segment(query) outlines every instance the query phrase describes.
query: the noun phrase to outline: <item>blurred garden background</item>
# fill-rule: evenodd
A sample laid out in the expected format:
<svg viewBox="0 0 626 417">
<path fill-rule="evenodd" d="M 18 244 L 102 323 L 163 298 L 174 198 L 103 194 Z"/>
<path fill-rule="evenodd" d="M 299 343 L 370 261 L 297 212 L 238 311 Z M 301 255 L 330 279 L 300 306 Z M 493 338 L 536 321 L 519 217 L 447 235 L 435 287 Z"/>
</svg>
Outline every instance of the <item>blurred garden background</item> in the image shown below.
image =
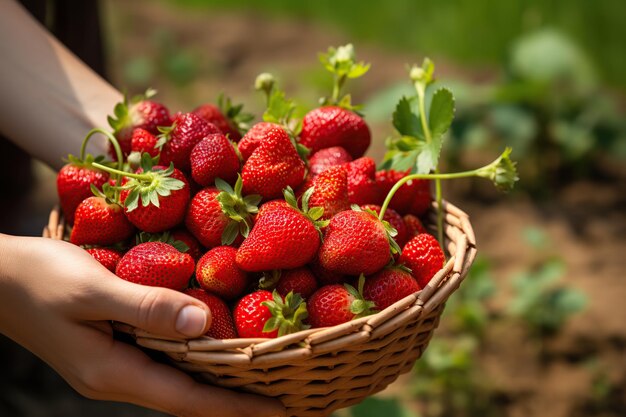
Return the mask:
<svg viewBox="0 0 626 417">
<path fill-rule="evenodd" d="M 260 119 L 265 102 L 253 85 L 257 73 L 272 72 L 282 86 L 304 109 L 315 107 L 318 98 L 329 93 L 332 80 L 317 60 L 317 54 L 332 46 L 354 43 L 358 59 L 373 64 L 368 74 L 347 86 L 372 129 L 374 144 L 368 154 L 380 161 L 384 153 L 384 141 L 393 131 L 390 117 L 400 96 L 413 94 L 406 67 L 429 57 L 435 61 L 437 84 L 449 87 L 456 97 L 456 117 L 443 148 L 443 171 L 475 168 L 494 159 L 507 146 L 513 147 L 521 178 L 513 192 L 504 196 L 482 181 L 462 180 L 444 184 L 444 196 L 469 213 L 477 237 L 479 258 L 460 290 L 452 297 L 431 344 L 414 369 L 383 392 L 352 408 L 334 413 L 338 417 L 470 417 L 529 416 L 578 417 L 626 415 L 626 280 L 626 117 L 626 2 L 603 0 L 517 0 L 501 1 L 473 0 L 360 2 L 355 0 L 302 2 L 283 0 L 178 0 L 141 1 L 103 0 L 99 3 L 105 54 L 105 74 L 116 87 L 134 94 L 154 86 L 158 91 L 157 99 L 174 111 L 188 111 L 225 93 Z M 161 415 L 131 407 L 97 403 L 81 399 L 44 365 L 16 365 L 14 380 L 4 381 L 5 402 L 20 416 Z M 38 183 L 21 204 L 27 208 L 2 231 L 38 234 L 56 197 L 53 172 L 35 162 L 32 169 Z M 21 390 L 13 383 L 21 378 L 32 384 L 29 390 Z"/>
</svg>

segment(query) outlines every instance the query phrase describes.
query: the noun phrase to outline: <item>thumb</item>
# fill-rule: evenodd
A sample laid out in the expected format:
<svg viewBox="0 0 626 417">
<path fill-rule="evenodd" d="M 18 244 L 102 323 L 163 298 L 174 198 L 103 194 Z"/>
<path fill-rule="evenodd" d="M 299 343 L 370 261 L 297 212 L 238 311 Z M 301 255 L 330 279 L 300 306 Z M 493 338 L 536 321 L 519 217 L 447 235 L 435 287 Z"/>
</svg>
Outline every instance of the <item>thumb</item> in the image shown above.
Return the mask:
<svg viewBox="0 0 626 417">
<path fill-rule="evenodd" d="M 211 313 L 207 305 L 196 299 L 180 292 L 164 288 L 145 286 L 129 282 L 112 276 L 111 279 L 102 280 L 98 301 L 90 306 L 86 306 L 90 312 L 90 320 L 112 320 L 128 324 L 158 335 L 177 338 L 188 338 L 200 336 L 209 330 L 212 320 Z"/>
</svg>

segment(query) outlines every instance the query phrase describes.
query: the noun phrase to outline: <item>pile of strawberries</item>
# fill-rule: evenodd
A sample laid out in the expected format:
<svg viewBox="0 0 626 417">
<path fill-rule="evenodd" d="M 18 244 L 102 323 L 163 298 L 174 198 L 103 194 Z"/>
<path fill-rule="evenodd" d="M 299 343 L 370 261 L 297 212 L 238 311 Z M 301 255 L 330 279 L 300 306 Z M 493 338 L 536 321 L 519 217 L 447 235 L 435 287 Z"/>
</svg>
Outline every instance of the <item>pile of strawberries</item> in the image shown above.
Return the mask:
<svg viewBox="0 0 626 417">
<path fill-rule="evenodd" d="M 436 239 L 425 231 L 420 219 L 431 205 L 430 181 L 417 179 L 404 184 L 394 195 L 380 220 L 379 213 L 389 191 L 407 172 L 376 169 L 375 161 L 364 155 L 372 140 L 368 125 L 347 100 L 334 96 L 293 124 L 291 104 L 266 75 L 257 80 L 268 94 L 268 108 L 263 121 L 249 126 L 251 119 L 228 101 L 220 98 L 220 105 L 205 104 L 188 113 L 172 113 L 163 105 L 152 100 L 149 95 L 118 103 L 110 120 L 113 132 L 95 129 L 86 140 L 98 131 L 110 138 L 112 163 L 83 154 L 78 158 L 72 156 L 57 176 L 58 195 L 68 225 L 72 225 L 69 241 L 86 249 L 94 258 L 120 278 L 143 285 L 160 286 L 184 292 L 205 302 L 212 311 L 213 323 L 207 335 L 214 338 L 275 337 L 312 327 L 332 326 L 379 311 L 424 287 L 443 265 L 445 257 Z M 334 51 L 327 60 L 336 67 L 351 57 L 351 45 Z"/>
</svg>

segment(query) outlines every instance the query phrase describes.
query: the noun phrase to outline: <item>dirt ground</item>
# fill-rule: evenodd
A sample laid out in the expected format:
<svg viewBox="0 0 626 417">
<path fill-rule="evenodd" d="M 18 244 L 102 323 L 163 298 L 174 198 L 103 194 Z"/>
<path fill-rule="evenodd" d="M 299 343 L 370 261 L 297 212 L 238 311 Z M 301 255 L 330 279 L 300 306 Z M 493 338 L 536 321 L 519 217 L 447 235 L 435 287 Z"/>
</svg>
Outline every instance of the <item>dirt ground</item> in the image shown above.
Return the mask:
<svg viewBox="0 0 626 417">
<path fill-rule="evenodd" d="M 509 328 L 489 329 L 490 350 L 480 361 L 486 377 L 509 394 L 512 400 L 503 406 L 503 416 L 617 416 L 626 413 L 626 338 L 626 286 L 623 275 L 626 270 L 626 184 L 623 180 L 607 184 L 589 181 L 577 182 L 556 191 L 549 201 L 535 201 L 523 195 L 476 197 L 467 185 L 449 187 L 447 197 L 470 214 L 477 238 L 479 253 L 490 260 L 498 284 L 506 288 L 509 275 L 524 269 L 534 256 L 521 239 L 523 229 L 531 226 L 545 230 L 554 246 L 549 249 L 563 259 L 567 268 L 566 281 L 587 295 L 589 302 L 586 310 L 568 322 L 563 332 L 546 347 L 551 359 L 543 364 L 530 362 L 534 349 L 518 330 Z M 247 106 L 258 113 L 262 103 L 252 90 L 251 83 L 259 72 L 269 70 L 279 74 L 289 91 L 314 63 L 317 52 L 351 40 L 333 28 L 317 26 L 306 20 L 289 21 L 266 18 L 257 14 L 208 13 L 195 11 L 172 13 L 160 2 L 114 0 L 105 3 L 106 29 L 109 35 L 110 74 L 114 82 L 121 81 L 123 63 L 151 48 L 148 39 L 154 28 L 164 27 L 176 36 L 177 41 L 202 55 L 201 76 L 190 85 L 175 90 L 170 84 L 153 85 L 160 90 L 159 99 L 175 110 L 187 110 L 203 101 L 211 101 L 221 91 L 247 102 Z M 365 81 L 358 83 L 354 96 L 356 101 L 364 100 L 373 93 L 406 78 L 405 64 L 412 63 L 420 57 L 388 51 L 375 45 L 357 44 L 359 58 L 374 64 Z M 92 402 L 80 399 L 67 388 L 61 395 L 46 397 L 44 405 L 34 406 L 23 416 L 100 415 L 160 415 L 112 405 L 95 406 Z M 15 221 L 25 233 L 36 234 L 45 221 L 47 210 L 55 201 L 54 176 L 44 168 L 37 167 L 38 186 L 21 206 L 31 208 L 20 213 Z M 593 380 L 583 363 L 591 357 L 597 358 L 611 382 L 622 390 L 613 393 L 612 406 L 597 412 L 587 404 Z M 481 81 L 494 75 L 490 69 L 461 69 L 442 59 L 437 59 L 439 74 Z M 370 154 L 377 159 L 381 158 L 383 133 L 388 127 L 373 126 L 374 137 L 379 141 Z M 45 373 L 44 380 L 64 386 L 54 374 Z M 314 99 L 317 91 L 304 92 Z M 494 302 L 506 303 L 505 295 Z"/>
</svg>

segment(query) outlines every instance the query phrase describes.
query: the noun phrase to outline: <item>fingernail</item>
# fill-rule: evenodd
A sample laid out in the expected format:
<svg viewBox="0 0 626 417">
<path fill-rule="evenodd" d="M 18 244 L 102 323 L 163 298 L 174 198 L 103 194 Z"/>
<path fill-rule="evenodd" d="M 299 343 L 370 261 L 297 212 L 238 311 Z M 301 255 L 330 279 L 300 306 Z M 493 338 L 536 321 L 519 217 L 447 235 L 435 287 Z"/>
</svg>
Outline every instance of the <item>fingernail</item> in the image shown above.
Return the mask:
<svg viewBox="0 0 626 417">
<path fill-rule="evenodd" d="M 176 330 L 182 334 L 189 336 L 199 336 L 203 331 L 206 325 L 207 319 L 207 313 L 202 309 L 193 305 L 189 305 L 181 309 L 177 316 L 176 325 Z"/>
</svg>

